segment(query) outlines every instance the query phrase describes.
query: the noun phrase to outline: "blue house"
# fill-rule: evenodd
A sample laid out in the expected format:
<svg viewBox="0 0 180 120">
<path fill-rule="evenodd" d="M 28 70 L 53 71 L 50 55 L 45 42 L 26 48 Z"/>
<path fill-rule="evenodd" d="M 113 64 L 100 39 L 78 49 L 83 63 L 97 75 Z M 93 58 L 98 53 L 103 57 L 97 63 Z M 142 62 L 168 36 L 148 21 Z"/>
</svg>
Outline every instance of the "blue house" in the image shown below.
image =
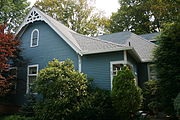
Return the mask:
<svg viewBox="0 0 180 120">
<path fill-rule="evenodd" d="M 87 74 L 88 78 L 94 78 L 94 85 L 104 89 L 112 90 L 112 82 L 113 76 L 115 76 L 122 66 L 127 65 L 132 69 L 136 78 L 136 84 L 142 86 L 143 82 L 148 80 L 151 76 L 151 72 L 148 66 L 152 63 L 152 50 L 157 46 L 154 44 L 147 40 L 142 37 L 130 32 L 123 32 L 115 33 L 107 35 L 103 35 L 95 38 L 82 35 L 71 30 L 61 23 L 52 18 L 36 8 L 34 6 L 26 17 L 16 33 L 22 44 L 21 46 L 23 50 L 22 55 L 26 61 L 28 59 L 27 65 L 18 69 L 18 76 L 16 96 L 14 97 L 15 103 L 19 105 L 23 103 L 24 95 L 29 92 L 31 87 L 32 81 L 36 80 L 37 74 L 38 76 L 38 71 L 46 67 L 48 62 L 53 60 L 55 58 L 60 60 L 58 61 L 63 61 L 69 58 L 74 62 L 75 69 L 86 74 Z"/>
</svg>

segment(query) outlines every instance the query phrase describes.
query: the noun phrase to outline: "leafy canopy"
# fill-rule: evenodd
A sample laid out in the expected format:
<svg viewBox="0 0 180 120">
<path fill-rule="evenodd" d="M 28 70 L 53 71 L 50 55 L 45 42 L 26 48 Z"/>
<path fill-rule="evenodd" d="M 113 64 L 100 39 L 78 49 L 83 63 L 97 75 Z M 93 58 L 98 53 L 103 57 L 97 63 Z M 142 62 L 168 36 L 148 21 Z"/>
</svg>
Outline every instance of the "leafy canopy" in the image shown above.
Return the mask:
<svg viewBox="0 0 180 120">
<path fill-rule="evenodd" d="M 177 21 L 177 16 L 179 16 L 180 15 L 179 6 L 179 2 L 176 0 L 119 0 L 120 6 L 120 7 L 117 12 L 112 14 L 110 22 L 109 31 L 113 33 L 115 32 L 126 31 L 131 31 L 137 34 L 142 34 L 154 32 L 159 32 L 162 27 L 163 23 Z"/>
<path fill-rule="evenodd" d="M 62 22 L 65 25 L 71 29 L 81 34 L 95 36 L 102 33 L 107 32 L 107 29 L 105 27 L 106 24 L 108 24 L 108 20 L 100 13 L 102 12 L 96 12 L 92 0 L 43 0 L 35 2 L 35 6 L 37 7 L 47 14 L 54 18 L 55 19 Z"/>
<path fill-rule="evenodd" d="M 112 94 L 112 103 L 115 110 L 118 116 L 122 117 L 124 119 L 128 119 L 130 117 L 130 113 L 134 113 L 137 112 L 137 111 L 140 106 L 142 99 L 141 93 L 141 89 L 137 86 L 135 84 L 134 76 L 131 70 L 126 66 L 124 66 L 113 79 L 113 83 Z"/>
<path fill-rule="evenodd" d="M 17 28 L 22 22 L 24 17 L 27 13 L 29 4 L 27 1 L 28 0 L 0 0 L 0 24 L 7 24 L 8 29 L 14 32 Z"/>
</svg>

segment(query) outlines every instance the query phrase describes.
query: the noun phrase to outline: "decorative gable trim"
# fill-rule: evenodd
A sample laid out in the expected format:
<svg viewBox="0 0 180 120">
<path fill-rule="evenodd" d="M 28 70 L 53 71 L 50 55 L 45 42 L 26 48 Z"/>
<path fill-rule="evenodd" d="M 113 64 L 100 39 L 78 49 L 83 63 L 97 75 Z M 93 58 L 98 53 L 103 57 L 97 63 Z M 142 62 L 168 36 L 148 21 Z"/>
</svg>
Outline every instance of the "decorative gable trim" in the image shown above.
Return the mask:
<svg viewBox="0 0 180 120">
<path fill-rule="evenodd" d="M 29 13 L 25 20 L 26 24 L 28 24 L 28 23 L 40 20 L 43 20 L 42 17 L 37 11 L 34 10 L 30 12 L 30 15 Z"/>
</svg>

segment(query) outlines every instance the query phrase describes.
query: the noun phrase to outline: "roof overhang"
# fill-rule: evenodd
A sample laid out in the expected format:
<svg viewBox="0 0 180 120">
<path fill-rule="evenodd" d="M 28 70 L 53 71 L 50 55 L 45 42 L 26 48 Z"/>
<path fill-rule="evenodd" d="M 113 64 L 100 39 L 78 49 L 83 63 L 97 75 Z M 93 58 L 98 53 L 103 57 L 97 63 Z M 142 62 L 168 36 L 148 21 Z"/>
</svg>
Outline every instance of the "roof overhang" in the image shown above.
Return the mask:
<svg viewBox="0 0 180 120">
<path fill-rule="evenodd" d="M 94 54 L 103 53 L 112 52 L 121 51 L 134 49 L 131 47 L 123 47 L 121 48 L 114 49 L 104 50 L 92 51 L 88 52 L 90 51 L 86 51 L 82 52 L 84 56 L 85 55 Z"/>
</svg>

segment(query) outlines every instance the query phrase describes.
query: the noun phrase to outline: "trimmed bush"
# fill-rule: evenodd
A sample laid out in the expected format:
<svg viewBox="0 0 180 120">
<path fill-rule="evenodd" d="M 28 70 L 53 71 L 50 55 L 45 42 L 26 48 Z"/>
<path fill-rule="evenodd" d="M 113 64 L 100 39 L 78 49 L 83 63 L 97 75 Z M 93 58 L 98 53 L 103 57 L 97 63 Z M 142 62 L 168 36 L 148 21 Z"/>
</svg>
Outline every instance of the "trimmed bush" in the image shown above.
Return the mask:
<svg viewBox="0 0 180 120">
<path fill-rule="evenodd" d="M 159 85 L 159 81 L 155 80 L 150 80 L 144 83 L 143 92 L 143 99 L 144 97 L 143 102 L 143 106 L 144 110 L 146 110 L 152 112 L 154 113 L 152 114 L 157 114 L 159 112 L 160 108 L 160 98 Z"/>
<path fill-rule="evenodd" d="M 88 95 L 81 104 L 79 112 L 76 114 L 75 115 L 77 120 L 109 120 L 109 119 L 113 120 L 113 113 L 112 104 L 111 100 L 110 91 L 104 90 L 97 88 L 96 89 L 92 89 Z"/>
<path fill-rule="evenodd" d="M 112 94 L 112 104 L 116 112 L 117 116 L 118 116 L 123 119 L 127 119 L 126 120 L 130 118 L 131 113 L 136 113 L 140 106 L 142 101 L 141 90 L 138 86 L 135 85 L 134 75 L 133 74 L 131 70 L 126 66 L 124 66 L 113 79 L 113 83 Z"/>
<path fill-rule="evenodd" d="M 35 92 L 43 96 L 43 99 L 40 101 L 38 101 L 34 108 L 35 114 L 36 114 L 36 118 L 40 120 L 64 120 L 73 119 L 72 117 L 74 112 L 79 111 L 80 107 L 80 104 L 84 99 L 87 95 L 87 87 L 88 81 L 85 74 L 79 72 L 74 70 L 74 67 L 71 60 L 67 60 L 62 62 L 60 62 L 56 59 L 52 60 L 54 61 L 49 62 L 47 67 L 46 68 L 41 70 L 38 76 L 37 80 L 34 84 L 34 88 Z"/>
</svg>

